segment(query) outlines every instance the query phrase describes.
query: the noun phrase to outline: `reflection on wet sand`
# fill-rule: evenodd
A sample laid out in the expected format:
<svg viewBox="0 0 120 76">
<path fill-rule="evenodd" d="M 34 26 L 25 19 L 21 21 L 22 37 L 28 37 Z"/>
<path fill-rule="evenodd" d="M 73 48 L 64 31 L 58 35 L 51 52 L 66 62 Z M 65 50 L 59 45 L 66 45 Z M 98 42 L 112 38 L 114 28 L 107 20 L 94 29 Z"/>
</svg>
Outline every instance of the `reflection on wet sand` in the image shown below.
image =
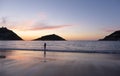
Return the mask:
<svg viewBox="0 0 120 76">
<path fill-rule="evenodd" d="M 0 59 L 0 76 L 120 76 L 120 55 L 118 54 L 96 54 L 78 53 L 74 53 L 56 52 L 47 52 L 47 56 L 44 56 L 43 52 L 41 51 L 23 51 L 16 50 L 12 51 L 4 52 L 6 56 L 6 58 L 2 59 Z"/>
</svg>

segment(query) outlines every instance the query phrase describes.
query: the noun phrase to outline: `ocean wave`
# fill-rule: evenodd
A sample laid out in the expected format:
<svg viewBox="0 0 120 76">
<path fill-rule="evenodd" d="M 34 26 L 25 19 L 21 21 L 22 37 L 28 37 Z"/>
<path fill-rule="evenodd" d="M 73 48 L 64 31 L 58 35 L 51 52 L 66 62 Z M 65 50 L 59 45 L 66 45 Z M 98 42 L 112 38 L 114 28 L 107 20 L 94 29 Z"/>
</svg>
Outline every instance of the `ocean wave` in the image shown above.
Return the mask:
<svg viewBox="0 0 120 76">
<path fill-rule="evenodd" d="M 120 50 L 58 50 L 46 49 L 46 51 L 51 52 L 68 52 L 81 53 L 99 53 L 112 54 L 120 54 Z M 11 50 L 9 51 L 13 50 L 12 51 L 16 50 L 23 51 L 44 51 L 44 49 L 31 49 L 25 48 L 27 49 L 23 48 L 0 48 L 0 51 L 7 51 Z"/>
</svg>

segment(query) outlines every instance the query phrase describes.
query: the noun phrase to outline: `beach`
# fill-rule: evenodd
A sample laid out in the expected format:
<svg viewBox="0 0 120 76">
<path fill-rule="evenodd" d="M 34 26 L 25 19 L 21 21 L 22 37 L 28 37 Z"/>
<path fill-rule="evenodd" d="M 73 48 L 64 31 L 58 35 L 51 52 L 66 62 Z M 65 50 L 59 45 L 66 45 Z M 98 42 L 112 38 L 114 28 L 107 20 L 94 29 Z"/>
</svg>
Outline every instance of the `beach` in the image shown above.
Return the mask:
<svg viewBox="0 0 120 76">
<path fill-rule="evenodd" d="M 109 54 L 91 53 L 80 53 L 62 52 L 47 52 L 47 54 L 45 58 L 44 59 L 43 52 L 41 51 L 31 51 L 13 50 L 11 51 L 12 50 L 4 52 L 4 55 L 6 55 L 6 58 L 0 58 L 0 76 L 120 76 L 120 54 Z"/>
</svg>

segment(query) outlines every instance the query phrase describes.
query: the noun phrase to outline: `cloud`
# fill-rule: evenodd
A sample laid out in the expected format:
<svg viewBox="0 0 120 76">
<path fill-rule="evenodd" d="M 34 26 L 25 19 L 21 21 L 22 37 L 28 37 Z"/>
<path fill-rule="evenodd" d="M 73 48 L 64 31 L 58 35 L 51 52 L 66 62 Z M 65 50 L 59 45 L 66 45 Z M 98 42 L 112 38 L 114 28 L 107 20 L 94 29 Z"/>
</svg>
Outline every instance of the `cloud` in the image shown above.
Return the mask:
<svg viewBox="0 0 120 76">
<path fill-rule="evenodd" d="M 40 30 L 53 30 L 62 28 L 71 26 L 73 25 L 67 24 L 56 25 L 52 25 L 45 23 L 37 22 L 33 20 L 28 20 L 21 22 L 17 23 L 14 25 L 13 26 L 9 26 L 9 28 L 22 31 L 34 31 L 37 30 L 35 31 Z"/>
<path fill-rule="evenodd" d="M 14 30 L 25 31 L 29 31 L 42 30 L 53 30 L 62 28 L 72 26 L 71 24 L 64 24 L 52 25 L 48 23 L 43 22 L 45 23 L 41 22 L 41 20 L 37 21 L 39 20 L 32 19 L 21 21 L 20 22 L 8 21 L 6 23 L 6 21 L 3 17 L 1 21 L 3 22 L 1 23 L 0 24 L 1 25 L 5 23 L 5 27 L 7 27 Z M 43 15 L 43 19 L 45 17 L 44 14 L 41 13 L 40 16 L 41 18 Z"/>
<path fill-rule="evenodd" d="M 54 26 L 39 26 L 33 27 L 30 29 L 27 30 L 49 30 L 58 29 L 70 26 L 73 26 L 71 25 L 56 25 Z"/>
<path fill-rule="evenodd" d="M 7 20 L 8 17 L 4 17 L 0 18 L 0 25 L 11 29 L 13 30 L 26 31 L 31 31 L 34 30 L 32 31 L 39 30 L 50 30 L 61 29 L 62 28 L 72 26 L 69 24 L 57 24 L 53 25 L 55 24 L 52 25 L 48 23 L 46 23 L 48 18 L 48 15 L 44 12 L 40 12 L 36 15 L 37 17 L 33 19 L 30 19 L 21 21 L 17 21 Z"/>
</svg>

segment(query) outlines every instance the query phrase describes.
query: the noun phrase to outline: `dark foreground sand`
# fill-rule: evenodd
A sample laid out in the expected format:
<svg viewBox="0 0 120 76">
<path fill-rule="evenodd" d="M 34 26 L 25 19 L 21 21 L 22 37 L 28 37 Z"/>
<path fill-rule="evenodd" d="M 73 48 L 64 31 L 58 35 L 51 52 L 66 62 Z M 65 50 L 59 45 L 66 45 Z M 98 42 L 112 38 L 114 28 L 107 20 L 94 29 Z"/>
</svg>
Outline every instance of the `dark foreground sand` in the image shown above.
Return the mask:
<svg viewBox="0 0 120 76">
<path fill-rule="evenodd" d="M 89 53 L 91 54 L 85 53 L 74 53 L 56 52 L 48 52 L 47 55 L 46 59 L 44 62 L 43 53 L 44 52 L 35 51 L 37 52 L 29 51 L 10 51 L 5 53 L 7 57 L 8 58 L 2 59 L 0 59 L 0 76 L 120 76 L 120 54 L 101 54 L 93 53 L 95 54 Z"/>
</svg>

